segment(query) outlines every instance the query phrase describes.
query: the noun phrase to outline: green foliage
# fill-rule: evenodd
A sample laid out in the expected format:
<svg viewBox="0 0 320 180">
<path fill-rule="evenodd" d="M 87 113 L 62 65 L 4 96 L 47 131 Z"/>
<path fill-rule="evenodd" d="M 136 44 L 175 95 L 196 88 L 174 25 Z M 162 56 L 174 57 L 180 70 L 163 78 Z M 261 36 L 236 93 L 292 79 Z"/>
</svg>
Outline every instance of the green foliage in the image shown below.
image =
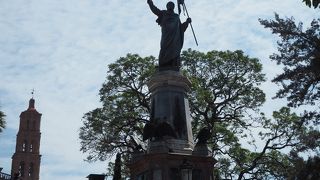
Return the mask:
<svg viewBox="0 0 320 180">
<path fill-rule="evenodd" d="M 320 112 L 319 110 L 320 90 L 320 19 L 315 19 L 311 22 L 311 26 L 304 30 L 301 22 L 297 24 L 292 17 L 284 19 L 280 18 L 278 14 L 275 14 L 275 20 L 260 20 L 260 23 L 266 27 L 264 28 L 270 28 L 272 33 L 276 34 L 281 38 L 278 42 L 278 49 L 279 53 L 271 55 L 270 58 L 283 66 L 283 73 L 277 76 L 272 80 L 283 87 L 276 93 L 276 98 L 287 98 L 289 107 L 306 107 L 306 109 L 311 109 L 311 107 L 316 110 L 306 110 L 301 117 L 295 118 L 287 114 L 284 112 L 289 110 L 284 108 L 280 114 L 274 114 L 275 118 L 279 120 L 278 125 L 281 121 L 282 125 L 274 127 L 278 133 L 289 137 L 289 141 L 294 142 L 294 146 L 291 150 L 291 156 L 298 156 L 298 153 L 311 151 L 314 153 L 319 153 L 320 143 L 320 134 L 318 125 L 320 124 Z M 313 6 L 317 7 L 320 1 L 313 1 Z M 286 114 L 284 117 L 279 116 L 282 114 Z M 311 1 L 305 1 L 310 5 Z M 286 139 L 282 139 L 282 143 L 284 143 Z"/>
<path fill-rule="evenodd" d="M 259 147 L 260 151 L 252 152 L 239 146 L 234 146 L 232 151 L 230 151 L 233 160 L 235 160 L 234 164 L 236 172 L 239 180 L 249 176 L 254 179 L 284 179 L 289 176 L 287 169 L 292 167 L 292 164 L 288 155 L 282 153 L 278 150 L 285 149 L 289 150 L 292 149 L 299 143 L 299 136 L 302 130 L 297 124 L 300 119 L 295 113 L 291 113 L 289 108 L 284 107 L 277 111 L 273 112 L 273 119 L 267 119 L 262 115 L 260 119 L 260 123 L 263 130 L 259 133 L 260 139 L 264 142 L 263 146 Z"/>
<path fill-rule="evenodd" d="M 106 81 L 100 90 L 100 95 L 102 104 L 102 108 L 98 108 L 85 114 L 83 118 L 83 127 L 80 128 L 79 136 L 81 140 L 81 151 L 86 152 L 89 154 L 87 158 L 88 161 L 94 161 L 99 160 L 103 161 L 111 157 L 117 153 L 127 154 L 134 151 L 136 145 L 129 136 L 135 137 L 135 141 L 141 141 L 142 137 L 142 131 L 144 124 L 148 119 L 150 110 L 149 106 L 150 96 L 146 84 L 155 70 L 155 57 L 150 57 L 142 58 L 137 55 L 128 54 L 126 57 L 122 57 L 114 63 L 109 65 L 108 75 Z"/>
<path fill-rule="evenodd" d="M 235 166 L 236 174 L 238 174 L 238 180 L 248 177 L 255 179 L 287 179 L 292 177 L 293 171 L 297 170 L 298 155 L 297 153 L 312 149 L 316 152 L 316 148 L 319 148 L 319 140 L 315 141 L 316 146 L 310 147 L 312 146 L 306 147 L 302 137 L 309 133 L 313 132 L 312 129 L 302 125 L 300 120 L 304 119 L 294 113 L 287 107 L 283 107 L 278 111 L 274 111 L 272 119 L 267 119 L 262 115 L 260 122 L 263 128 L 259 135 L 264 142 L 264 146 L 262 146 L 260 152 L 251 152 L 238 146 L 232 152 L 232 156 L 235 156 Z M 280 151 L 281 150 L 291 151 L 289 154 L 285 154 Z"/>
<path fill-rule="evenodd" d="M 279 54 L 274 54 L 270 56 L 271 59 L 284 66 L 284 72 L 273 79 L 273 82 L 281 85 L 282 89 L 277 92 L 276 97 L 281 98 L 287 97 L 289 104 L 287 105 L 294 107 L 306 104 L 314 105 L 320 98 L 320 83 L 319 85 L 320 77 L 320 19 L 314 19 L 311 23 L 311 27 L 304 31 L 303 32 L 302 23 L 296 24 L 293 18 L 281 19 L 278 14 L 275 14 L 275 20 L 259 20 L 262 25 L 266 28 L 270 28 L 274 34 L 279 35 L 280 39 L 278 42 L 278 48 Z"/>
<path fill-rule="evenodd" d="M 249 116 L 259 111 L 259 107 L 265 102 L 265 95 L 258 86 L 265 81 L 265 75 L 261 73 L 262 67 L 258 59 L 248 57 L 241 51 L 211 51 L 206 53 L 190 50 L 183 52 L 181 56 L 183 64 L 182 72 L 192 81 L 191 91 L 188 95 L 193 121 L 193 129 L 195 136 L 202 127 L 212 128 L 212 137 L 208 142 L 213 151 L 213 156 L 218 160 L 217 167 L 214 172 L 216 176 L 226 179 L 241 179 L 245 177 L 256 179 L 277 178 L 279 179 L 289 177 L 286 168 L 293 166 L 288 155 L 281 153 L 279 149 L 288 148 L 294 152 L 298 152 L 296 145 L 300 145 L 302 150 L 306 145 L 301 142 L 304 136 L 313 132 L 301 125 L 301 118 L 290 112 L 290 108 L 284 108 L 274 113 L 274 119 L 269 119 L 263 116 L 258 119 Z M 137 55 L 128 54 L 109 66 L 106 80 L 100 91 L 102 107 L 86 113 L 83 118 L 83 125 L 80 129 L 81 151 L 88 153 L 87 161 L 105 160 L 118 153 L 122 155 L 123 165 L 128 164 L 131 154 L 139 148 L 140 143 L 143 149 L 146 145 L 142 141 L 142 130 L 150 115 L 150 95 L 146 85 L 155 71 L 156 58 L 152 57 L 141 58 Z M 243 146 L 240 140 L 253 137 L 250 133 L 251 129 L 258 127 L 264 130 L 260 134 L 263 146 L 252 152 Z M 128 175 L 125 165 L 122 169 Z M 254 138 L 251 143 L 256 146 Z M 316 145 L 309 143 L 310 147 Z M 109 167 L 110 172 L 114 168 Z"/>
<path fill-rule="evenodd" d="M 193 118 L 193 128 L 195 132 L 204 126 L 214 129 L 214 132 L 218 133 L 212 141 L 213 144 L 215 144 L 223 139 L 237 142 L 236 137 L 232 137 L 234 133 L 231 131 L 237 131 L 238 128 L 242 128 L 248 125 L 248 121 L 244 118 L 246 110 L 256 110 L 265 102 L 265 94 L 258 87 L 264 80 L 264 74 L 261 73 L 262 67 L 258 59 L 245 56 L 242 51 L 237 51 L 233 52 L 229 51 L 222 52 L 216 51 L 211 51 L 207 53 L 203 53 L 196 51 L 189 50 L 188 51 L 184 51 L 182 55 L 184 72 L 192 82 L 192 87 L 189 96 L 190 105 Z"/>
<path fill-rule="evenodd" d="M 239 141 L 240 137 L 244 138 L 247 136 L 243 131 L 251 127 L 254 120 L 247 116 L 248 111 L 254 110 L 258 111 L 260 106 L 265 102 L 265 95 L 262 90 L 258 87 L 261 83 L 265 81 L 264 74 L 261 73 L 262 67 L 257 58 L 250 58 L 241 51 L 237 51 L 233 52 L 229 51 L 222 52 L 216 51 L 211 51 L 207 53 L 203 53 L 195 51 L 189 50 L 182 53 L 184 72 L 192 82 L 192 87 L 189 96 L 190 106 L 193 119 L 193 129 L 195 134 L 203 127 L 210 127 L 213 131 L 212 138 L 210 144 L 217 159 L 220 171 L 218 174 L 225 179 L 235 178 L 235 174 L 239 173 L 246 162 L 250 162 L 252 159 L 250 151 L 241 147 Z"/>
<path fill-rule="evenodd" d="M 318 156 L 314 156 L 316 157 L 309 157 L 307 161 L 303 160 L 302 158 L 298 158 L 294 159 L 293 164 L 294 165 L 291 169 L 287 170 L 290 172 L 290 176 L 287 178 L 290 180 L 301 179 L 305 179 L 316 180 L 320 179 L 320 170 L 319 172 L 320 166 L 320 157 Z"/>
<path fill-rule="evenodd" d="M 5 115 L 1 110 L 0 113 L 0 134 L 6 126 L 6 125 L 5 118 L 4 120 Z"/>
<path fill-rule="evenodd" d="M 304 1 L 306 5 L 310 7 L 313 6 L 315 8 L 317 8 L 319 6 L 320 2 L 320 0 L 303 0 L 303 3 Z"/>
</svg>

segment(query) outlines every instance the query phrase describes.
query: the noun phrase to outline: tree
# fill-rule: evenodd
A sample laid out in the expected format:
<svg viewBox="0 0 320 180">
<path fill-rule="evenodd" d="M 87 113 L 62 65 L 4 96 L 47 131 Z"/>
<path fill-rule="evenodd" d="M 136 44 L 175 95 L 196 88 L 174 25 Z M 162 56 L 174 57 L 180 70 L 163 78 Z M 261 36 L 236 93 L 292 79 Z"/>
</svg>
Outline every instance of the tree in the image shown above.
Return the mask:
<svg viewBox="0 0 320 180">
<path fill-rule="evenodd" d="M 272 81 L 283 86 L 276 94 L 275 98 L 287 98 L 289 107 L 297 107 L 309 105 L 306 109 L 316 109 L 305 111 L 300 123 L 300 127 L 305 127 L 309 129 L 305 135 L 301 137 L 301 141 L 306 143 L 304 146 L 300 147 L 301 152 L 307 149 L 314 149 L 315 144 L 309 142 L 320 142 L 319 130 L 315 128 L 320 122 L 319 102 L 320 98 L 320 19 L 315 19 L 311 22 L 311 26 L 304 31 L 301 22 L 297 24 L 294 20 L 293 17 L 284 19 L 280 18 L 278 14 L 275 14 L 275 20 L 259 20 L 261 24 L 265 26 L 265 28 L 270 28 L 274 34 L 277 34 L 281 39 L 277 42 L 279 54 L 274 53 L 270 58 L 280 64 L 284 66 L 282 74 L 276 76 Z"/>
<path fill-rule="evenodd" d="M 306 161 L 302 158 L 300 158 L 298 157 L 294 159 L 294 167 L 289 170 L 290 174 L 291 175 L 287 178 L 290 180 L 301 179 L 306 179 L 315 180 L 320 179 L 320 170 L 319 172 L 320 166 L 320 158 L 316 156 L 317 157 L 308 157 L 310 158 Z"/>
<path fill-rule="evenodd" d="M 121 58 L 114 63 L 109 65 L 106 81 L 100 90 L 100 100 L 102 103 L 102 107 L 86 113 L 83 118 L 83 127 L 81 127 L 79 136 L 81 140 L 81 151 L 90 153 L 87 158 L 88 161 L 105 160 L 111 157 L 117 153 L 125 154 L 129 154 L 138 148 L 137 144 L 142 142 L 142 133 L 145 122 L 147 122 L 150 113 L 150 109 L 149 105 L 150 97 L 146 84 L 155 71 L 155 57 L 150 57 L 142 58 L 137 55 L 128 54 L 127 56 Z"/>
<path fill-rule="evenodd" d="M 303 0 L 303 3 L 304 1 L 306 5 L 310 7 L 313 6 L 315 8 L 317 8 L 319 6 L 320 2 L 320 0 Z"/>
<path fill-rule="evenodd" d="M 193 130 L 195 135 L 204 127 L 211 128 L 212 135 L 208 142 L 213 151 L 214 156 L 218 161 L 218 167 L 215 171 L 217 175 L 224 179 L 249 177 L 253 178 L 264 177 L 287 177 L 284 167 L 292 166 L 289 157 L 278 150 L 295 146 L 298 138 L 301 133 L 301 129 L 295 129 L 295 122 L 301 119 L 291 114 L 289 110 L 279 110 L 279 115 L 275 114 L 273 119 L 268 119 L 258 114 L 259 108 L 265 100 L 265 95 L 258 85 L 265 81 L 264 74 L 261 73 L 262 67 L 258 59 L 248 57 L 241 51 L 211 51 L 206 53 L 190 50 L 183 52 L 181 56 L 183 64 L 182 72 L 189 78 L 192 83 L 191 91 L 188 93 L 191 111 Z M 133 152 L 144 151 L 145 145 L 142 139 L 142 130 L 150 115 L 150 95 L 146 85 L 155 71 L 156 58 L 152 57 L 143 58 L 137 55 L 128 54 L 109 66 L 106 81 L 100 90 L 100 99 L 103 106 L 85 114 L 83 118 L 83 125 L 80 129 L 81 151 L 88 153 L 87 161 L 106 160 L 117 153 L 121 154 L 125 165 Z M 259 127 L 263 129 L 259 136 L 264 140 L 263 148 L 253 151 L 243 147 L 241 139 L 247 139 L 253 146 L 257 146 L 252 138 L 251 129 Z"/>
<path fill-rule="evenodd" d="M 275 14 L 275 20 L 259 20 L 262 25 L 266 28 L 270 28 L 274 34 L 278 34 L 281 39 L 277 42 L 279 54 L 274 54 L 270 56 L 271 59 L 284 66 L 284 72 L 273 79 L 273 82 L 282 85 L 282 89 L 277 92 L 276 97 L 281 98 L 287 97 L 289 102 L 288 106 L 295 107 L 305 104 L 309 104 L 314 105 L 316 101 L 318 101 L 320 97 L 320 23 L 320 19 L 314 19 L 311 23 L 311 27 L 304 31 L 301 22 L 296 24 L 293 17 L 285 19 L 281 19 L 278 14 Z"/>
<path fill-rule="evenodd" d="M 264 76 L 261 72 L 262 67 L 258 59 L 246 57 L 241 51 L 232 52 L 228 51 L 224 52 L 213 51 L 206 53 L 202 53 L 195 51 L 189 50 L 182 53 L 184 72 L 191 80 L 193 84 L 189 99 L 193 117 L 195 119 L 193 124 L 195 133 L 202 127 L 207 126 L 213 129 L 214 135 L 210 143 L 217 152 L 220 148 L 215 146 L 218 141 L 222 147 L 232 146 L 239 144 L 237 136 L 244 129 L 250 126 L 249 117 L 246 117 L 246 112 L 253 109 L 258 110 L 258 107 L 265 101 L 265 95 L 257 86 L 264 81 Z M 149 120 L 150 108 L 150 95 L 146 85 L 152 75 L 155 71 L 155 65 L 156 59 L 153 57 L 142 58 L 137 55 L 128 54 L 127 57 L 121 58 L 115 63 L 109 65 L 109 67 L 107 79 L 100 91 L 100 95 L 102 104 L 102 108 L 98 108 L 85 114 L 83 121 L 84 126 L 80 128 L 81 151 L 89 153 L 87 161 L 106 160 L 118 152 L 125 155 L 144 147 L 142 140 L 142 130 L 145 123 Z"/>
<path fill-rule="evenodd" d="M 6 123 L 5 122 L 5 118 L 4 120 L 5 115 L 1 110 L 0 112 L 0 134 L 2 132 L 5 127 Z"/>
<path fill-rule="evenodd" d="M 227 51 L 225 52 L 213 51 L 206 53 L 188 50 L 183 52 L 182 56 L 183 60 L 183 65 L 185 73 L 191 81 L 192 85 L 189 97 L 190 104 L 193 120 L 193 129 L 195 134 L 204 126 L 214 129 L 214 133 L 211 143 L 216 144 L 224 140 L 226 144 L 233 143 L 237 138 L 232 136 L 242 128 L 246 128 L 251 123 L 249 118 L 244 116 L 247 110 L 257 110 L 265 102 L 265 95 L 262 90 L 257 87 L 264 81 L 264 74 L 261 73 L 262 67 L 258 59 L 248 57 L 244 55 L 242 51 L 237 51 L 233 52 Z M 230 138 L 230 143 L 226 139 Z"/>
<path fill-rule="evenodd" d="M 252 151 L 244 148 L 239 145 L 232 147 L 229 153 L 230 158 L 222 158 L 218 160 L 222 169 L 220 172 L 221 179 L 239 179 L 237 180 L 246 179 L 287 179 L 292 176 L 292 172 L 297 171 L 297 156 L 292 156 L 291 154 L 297 154 L 297 148 L 304 147 L 305 145 L 303 141 L 301 141 L 301 137 L 310 132 L 307 128 L 301 126 L 301 117 L 291 112 L 289 107 L 284 107 L 277 111 L 273 111 L 273 118 L 269 119 L 262 114 L 258 123 L 261 130 L 257 136 L 264 142 L 259 142 L 260 150 Z M 287 154 L 280 152 L 284 149 L 291 152 Z M 248 143 L 256 146 L 255 141 L 257 138 Z M 319 145 L 319 141 L 314 143 Z"/>
<path fill-rule="evenodd" d="M 318 175 L 302 169 L 306 167 L 311 163 L 310 157 L 307 163 L 299 156 L 299 153 L 304 152 L 308 152 L 315 155 L 314 159 L 319 160 L 320 140 L 320 132 L 318 127 L 320 115 L 319 109 L 320 89 L 320 19 L 314 19 L 311 23 L 312 26 L 303 31 L 303 24 L 295 22 L 293 17 L 284 19 L 280 18 L 278 14 L 275 14 L 275 20 L 265 20 L 259 19 L 260 23 L 266 28 L 270 28 L 274 34 L 278 35 L 281 39 L 277 42 L 279 53 L 271 55 L 270 58 L 275 61 L 280 65 L 283 65 L 283 70 L 284 72 L 274 78 L 273 82 L 281 85 L 281 89 L 276 94 L 275 98 L 287 98 L 289 107 L 304 107 L 307 109 L 295 123 L 296 124 L 294 129 L 298 130 L 294 138 L 295 145 L 291 149 L 290 153 L 288 157 L 291 163 L 290 173 L 291 175 L 286 178 L 293 179 L 304 177 L 305 173 L 317 178 Z M 313 5 L 316 9 L 320 1 L 313 1 Z M 293 140 L 292 138 L 287 140 Z"/>
<path fill-rule="evenodd" d="M 202 127 L 209 127 L 212 131 L 212 137 L 209 143 L 214 153 L 214 157 L 218 159 L 218 165 L 224 169 L 218 173 L 225 178 L 235 178 L 236 174 L 240 172 L 236 170 L 235 159 L 240 154 L 244 154 L 249 151 L 241 147 L 239 140 L 247 135 L 243 132 L 252 126 L 254 120 L 245 114 L 252 110 L 258 110 L 259 106 L 265 101 L 265 94 L 258 87 L 264 80 L 264 75 L 261 73 L 262 67 L 258 59 L 246 57 L 241 50 L 233 52 L 228 51 L 224 52 L 213 51 L 206 53 L 188 50 L 182 53 L 184 71 L 193 84 L 189 96 L 190 106 L 193 119 L 193 129 L 195 135 Z"/>
<path fill-rule="evenodd" d="M 121 155 L 119 152 L 116 156 L 114 168 L 113 172 L 114 172 L 113 176 L 113 180 L 121 180 Z"/>
</svg>

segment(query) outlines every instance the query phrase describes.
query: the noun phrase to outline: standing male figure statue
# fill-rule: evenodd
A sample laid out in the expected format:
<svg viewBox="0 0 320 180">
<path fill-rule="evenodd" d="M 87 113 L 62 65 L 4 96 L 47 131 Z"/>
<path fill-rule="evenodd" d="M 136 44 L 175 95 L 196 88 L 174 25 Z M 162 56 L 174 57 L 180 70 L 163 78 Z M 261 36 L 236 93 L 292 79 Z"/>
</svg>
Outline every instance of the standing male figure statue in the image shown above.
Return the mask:
<svg viewBox="0 0 320 180">
<path fill-rule="evenodd" d="M 183 23 L 181 23 L 180 19 L 178 14 L 174 13 L 174 6 L 175 6 L 173 2 L 168 2 L 166 6 L 168 10 L 160 10 L 154 5 L 152 0 L 146 0 L 150 8 L 153 13 L 159 17 L 156 21 L 161 27 L 161 32 L 162 32 L 160 45 L 159 62 L 159 70 L 174 70 L 179 71 L 181 63 L 180 59 L 180 55 L 183 44 L 184 38 L 184 33 L 187 28 L 189 23 L 191 23 L 191 18 L 187 18 L 187 20 Z"/>
</svg>

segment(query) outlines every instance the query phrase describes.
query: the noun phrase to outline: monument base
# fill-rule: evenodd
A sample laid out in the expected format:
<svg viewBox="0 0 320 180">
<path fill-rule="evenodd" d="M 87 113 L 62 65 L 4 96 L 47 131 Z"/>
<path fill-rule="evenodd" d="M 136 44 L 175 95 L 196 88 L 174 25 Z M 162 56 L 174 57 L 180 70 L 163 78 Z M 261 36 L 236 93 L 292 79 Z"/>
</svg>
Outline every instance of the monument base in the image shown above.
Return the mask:
<svg viewBox="0 0 320 180">
<path fill-rule="evenodd" d="M 144 154 L 139 157 L 133 158 L 131 163 L 129 166 L 131 174 L 131 180 L 213 180 L 213 169 L 215 161 L 213 157 L 208 157 L 177 153 L 152 153 L 148 154 Z"/>
<path fill-rule="evenodd" d="M 179 72 L 173 71 L 162 71 L 157 73 L 152 77 L 148 83 L 148 87 L 151 94 L 151 106 L 150 123 L 157 128 L 153 130 L 149 130 L 149 132 L 158 132 L 153 135 L 149 135 L 148 139 L 152 139 L 154 137 L 158 140 L 166 136 L 170 136 L 174 139 L 183 140 L 188 143 L 178 142 L 179 145 L 183 144 L 187 144 L 187 147 L 181 147 L 184 148 L 189 148 L 189 142 L 193 143 L 193 138 L 191 124 L 191 118 L 189 104 L 187 97 L 187 91 L 190 89 L 191 83 L 188 79 Z M 169 144 L 170 146 L 176 142 L 172 142 L 174 143 Z M 174 147 L 168 147 L 174 149 Z"/>
<path fill-rule="evenodd" d="M 133 154 L 129 165 L 131 176 L 131 180 L 213 180 L 213 171 L 215 161 L 207 148 L 202 146 L 194 147 L 194 143 L 191 124 L 191 114 L 187 94 L 191 87 L 191 83 L 188 78 L 184 76 L 178 71 L 164 70 L 156 73 L 149 81 L 148 86 L 151 96 L 151 105 L 150 122 L 144 129 L 144 135 L 149 141 L 146 154 Z"/>
<path fill-rule="evenodd" d="M 148 147 L 147 152 L 150 153 L 169 153 L 167 152 L 174 153 L 181 153 L 191 155 L 194 147 L 194 145 L 193 143 L 186 140 L 174 139 L 164 139 L 166 140 L 158 141 L 150 141 Z"/>
</svg>

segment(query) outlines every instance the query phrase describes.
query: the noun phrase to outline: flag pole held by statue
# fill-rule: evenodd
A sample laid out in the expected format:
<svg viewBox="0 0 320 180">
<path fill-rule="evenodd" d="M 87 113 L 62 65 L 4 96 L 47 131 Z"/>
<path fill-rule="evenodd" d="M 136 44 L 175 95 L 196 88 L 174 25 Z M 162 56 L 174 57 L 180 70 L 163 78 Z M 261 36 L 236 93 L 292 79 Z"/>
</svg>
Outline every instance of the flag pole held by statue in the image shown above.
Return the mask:
<svg viewBox="0 0 320 180">
<path fill-rule="evenodd" d="M 190 18 L 189 15 L 188 11 L 184 2 L 184 0 L 177 0 L 178 7 L 179 11 L 179 15 L 180 15 L 181 9 L 180 10 L 180 5 L 182 5 L 184 10 L 186 13 L 188 18 Z M 196 36 L 191 22 L 190 21 L 190 25 L 195 41 L 197 46 L 198 46 L 198 42 Z"/>
</svg>

